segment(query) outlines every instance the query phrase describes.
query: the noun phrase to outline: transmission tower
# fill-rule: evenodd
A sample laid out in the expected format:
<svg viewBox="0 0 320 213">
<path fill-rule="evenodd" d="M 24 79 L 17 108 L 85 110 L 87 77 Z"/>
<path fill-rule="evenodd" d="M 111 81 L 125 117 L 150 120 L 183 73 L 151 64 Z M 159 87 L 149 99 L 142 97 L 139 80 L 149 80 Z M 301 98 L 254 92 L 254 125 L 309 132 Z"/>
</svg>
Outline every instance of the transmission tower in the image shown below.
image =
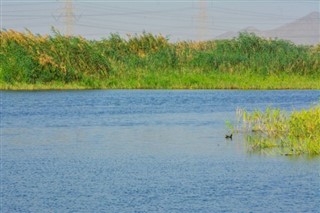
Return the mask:
<svg viewBox="0 0 320 213">
<path fill-rule="evenodd" d="M 207 38 L 208 24 L 207 6 L 207 2 L 204 0 L 199 0 L 199 6 L 198 23 L 198 38 L 199 40 L 203 40 Z"/>
<path fill-rule="evenodd" d="M 65 34 L 69 36 L 71 36 L 73 33 L 73 19 L 74 21 L 73 7 L 72 0 L 65 0 Z"/>
</svg>

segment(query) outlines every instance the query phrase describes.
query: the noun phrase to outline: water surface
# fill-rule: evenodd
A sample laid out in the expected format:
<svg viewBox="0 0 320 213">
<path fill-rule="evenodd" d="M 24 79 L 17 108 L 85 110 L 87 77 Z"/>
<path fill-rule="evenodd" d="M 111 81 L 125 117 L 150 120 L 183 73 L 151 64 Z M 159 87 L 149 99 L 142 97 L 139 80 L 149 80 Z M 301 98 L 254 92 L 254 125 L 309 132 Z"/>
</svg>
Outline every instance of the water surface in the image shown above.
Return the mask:
<svg viewBox="0 0 320 213">
<path fill-rule="evenodd" d="M 2 203 L 0 212 L 317 212 L 320 206 L 320 193 L 319 158 L 290 158 L 275 154 L 248 153 L 242 136 L 237 134 L 232 141 L 225 140 L 224 135 L 229 132 L 225 124 L 226 120 L 235 122 L 235 108 L 241 107 L 251 110 L 258 108 L 263 109 L 269 106 L 279 107 L 288 110 L 306 108 L 318 102 L 320 95 L 320 91 L 226 91 L 222 90 L 180 91 L 165 90 L 149 91 L 106 90 L 102 91 L 49 91 L 27 92 L 1 92 L 1 193 Z"/>
</svg>

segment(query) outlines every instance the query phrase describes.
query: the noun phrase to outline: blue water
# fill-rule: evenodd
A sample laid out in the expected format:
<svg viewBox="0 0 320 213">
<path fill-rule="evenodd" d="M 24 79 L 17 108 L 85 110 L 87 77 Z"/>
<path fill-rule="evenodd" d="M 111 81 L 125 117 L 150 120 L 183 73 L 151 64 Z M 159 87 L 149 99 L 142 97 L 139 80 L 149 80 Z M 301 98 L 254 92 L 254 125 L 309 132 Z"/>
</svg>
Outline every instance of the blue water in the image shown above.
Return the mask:
<svg viewBox="0 0 320 213">
<path fill-rule="evenodd" d="M 106 91 L 49 91 L 27 92 L 1 92 L 1 213 L 8 212 L 140 212 L 319 212 L 320 204 L 320 158 L 296 157 L 292 158 L 274 153 L 249 153 L 242 135 L 236 135 L 232 141 L 225 140 L 224 136 L 228 131 L 224 121 L 235 122 L 235 111 L 238 106 L 248 110 L 261 109 L 271 106 L 289 110 L 306 108 L 319 102 L 320 91 L 185 91 L 144 91 L 108 90 Z"/>
</svg>

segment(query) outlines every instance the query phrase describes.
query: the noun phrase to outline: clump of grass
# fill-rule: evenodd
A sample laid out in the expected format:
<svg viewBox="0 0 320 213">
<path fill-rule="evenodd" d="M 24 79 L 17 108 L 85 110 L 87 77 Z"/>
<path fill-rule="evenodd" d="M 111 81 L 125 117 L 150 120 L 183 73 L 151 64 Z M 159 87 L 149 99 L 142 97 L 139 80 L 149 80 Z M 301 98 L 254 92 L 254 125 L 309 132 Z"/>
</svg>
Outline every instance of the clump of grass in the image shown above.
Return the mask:
<svg viewBox="0 0 320 213">
<path fill-rule="evenodd" d="M 235 131 L 243 131 L 247 137 L 251 150 L 260 150 L 268 148 L 279 148 L 280 151 L 286 155 L 299 155 L 303 154 L 316 155 L 320 155 L 320 104 L 309 109 L 304 109 L 300 111 L 294 111 L 290 113 L 279 110 L 281 109 L 268 108 L 264 111 L 257 110 L 252 112 L 248 112 L 239 108 L 237 111 L 237 118 L 238 124 Z"/>
<path fill-rule="evenodd" d="M 95 46 L 85 39 L 81 37 L 70 37 L 61 35 L 59 32 L 54 32 L 54 36 L 49 36 L 33 35 L 30 31 L 23 33 L 11 30 L 7 31 L 1 31 L 0 37 L 1 41 L 0 61 L 2 65 L 1 77 L 4 82 L 11 83 L 19 82 L 24 83 L 36 84 L 41 82 L 44 83 L 60 81 L 65 83 L 81 81 L 85 81 L 89 78 L 99 79 L 107 76 L 111 69 L 108 59 L 102 56 Z"/>
</svg>

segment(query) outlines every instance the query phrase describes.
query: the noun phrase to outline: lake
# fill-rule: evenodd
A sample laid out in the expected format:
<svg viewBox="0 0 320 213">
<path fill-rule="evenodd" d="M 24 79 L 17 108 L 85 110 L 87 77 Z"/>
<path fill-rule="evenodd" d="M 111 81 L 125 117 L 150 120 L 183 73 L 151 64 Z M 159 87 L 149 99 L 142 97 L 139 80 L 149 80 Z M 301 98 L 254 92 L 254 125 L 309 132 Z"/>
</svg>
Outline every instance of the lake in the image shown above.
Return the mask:
<svg viewBox="0 0 320 213">
<path fill-rule="evenodd" d="M 187 91 L 182 90 L 90 90 L 88 91 L 39 91 L 27 92 L 1 91 L 1 213 L 22 212 L 159 212 L 318 212 L 320 207 L 320 158 L 296 157 L 283 156 L 276 153 L 253 153 L 248 151 L 243 135 L 235 135 L 232 141 L 224 138 L 229 132 L 225 121 L 236 122 L 235 113 L 237 106 L 248 110 L 261 109 L 271 106 L 289 110 L 307 108 L 319 102 L 320 91 L 250 91 L 204 90 Z"/>
</svg>

